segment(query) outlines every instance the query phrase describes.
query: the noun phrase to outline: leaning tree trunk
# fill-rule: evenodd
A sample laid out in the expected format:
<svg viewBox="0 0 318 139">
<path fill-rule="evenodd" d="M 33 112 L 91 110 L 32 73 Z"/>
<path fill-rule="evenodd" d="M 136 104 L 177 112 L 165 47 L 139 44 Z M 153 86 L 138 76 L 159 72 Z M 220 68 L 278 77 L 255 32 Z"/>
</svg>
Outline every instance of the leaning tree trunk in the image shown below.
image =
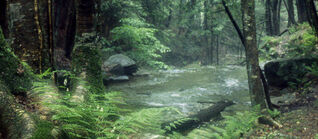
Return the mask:
<svg viewBox="0 0 318 139">
<path fill-rule="evenodd" d="M 241 3 L 241 7 L 243 18 L 243 30 L 245 46 L 246 53 L 247 69 L 248 77 L 249 89 L 252 105 L 256 105 L 260 104 L 262 108 L 266 108 L 265 94 L 260 75 L 260 71 L 258 57 L 258 51 L 256 39 L 256 31 L 255 10 L 255 1 L 253 0 L 242 0 Z"/>
</svg>

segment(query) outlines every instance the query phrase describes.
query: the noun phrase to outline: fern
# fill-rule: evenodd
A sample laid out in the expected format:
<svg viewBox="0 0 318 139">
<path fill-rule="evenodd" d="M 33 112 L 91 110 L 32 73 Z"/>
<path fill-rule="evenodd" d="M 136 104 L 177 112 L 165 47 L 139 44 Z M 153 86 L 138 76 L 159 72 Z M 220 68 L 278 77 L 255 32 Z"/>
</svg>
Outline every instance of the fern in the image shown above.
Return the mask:
<svg viewBox="0 0 318 139">
<path fill-rule="evenodd" d="M 170 119 L 170 121 L 172 117 L 169 118 L 165 116 L 167 112 L 171 112 L 176 116 L 177 116 L 181 117 L 180 113 L 177 109 L 167 107 L 169 108 L 155 108 L 143 109 L 137 112 L 135 112 L 121 118 L 120 120 L 116 121 L 116 123 L 114 129 L 120 134 L 127 135 L 134 134 L 137 136 L 143 136 L 138 133 L 150 133 L 154 134 L 163 135 L 166 131 L 162 129 L 161 128 L 161 124 L 166 121 Z"/>
<path fill-rule="evenodd" d="M 53 104 L 51 103 L 45 103 L 53 112 L 51 120 L 58 125 L 59 130 L 66 134 L 67 138 L 115 138 L 119 136 L 118 134 L 112 134 L 113 126 L 115 122 L 121 116 L 119 115 L 123 110 L 116 106 L 119 104 L 124 104 L 120 96 L 119 98 L 120 93 L 116 92 L 113 92 L 105 94 L 90 94 L 84 103 L 70 102 L 70 95 L 60 95 L 58 100 L 54 100 L 58 103 Z"/>
<path fill-rule="evenodd" d="M 224 116 L 225 118 L 225 122 L 223 122 L 227 125 L 223 128 L 212 126 L 212 128 L 218 133 L 212 135 L 217 138 L 232 139 L 240 138 L 242 135 L 250 130 L 254 127 L 255 127 L 256 120 L 261 116 L 258 111 L 259 107 L 258 107 L 254 109 L 256 110 L 251 111 L 239 112 L 232 116 Z"/>
</svg>

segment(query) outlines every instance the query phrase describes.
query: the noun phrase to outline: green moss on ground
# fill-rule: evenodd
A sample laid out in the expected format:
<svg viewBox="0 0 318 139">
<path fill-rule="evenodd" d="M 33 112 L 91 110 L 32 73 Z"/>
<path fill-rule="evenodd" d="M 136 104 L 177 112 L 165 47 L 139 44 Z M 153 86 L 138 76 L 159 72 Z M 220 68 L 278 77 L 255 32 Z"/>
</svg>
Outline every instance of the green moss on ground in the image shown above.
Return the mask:
<svg viewBox="0 0 318 139">
<path fill-rule="evenodd" d="M 101 71 L 101 56 L 99 49 L 95 43 L 95 38 L 93 34 L 85 33 L 80 37 L 77 40 L 73 50 L 72 57 L 72 62 L 75 73 L 78 75 L 83 72 L 85 72 L 86 76 L 85 80 L 89 83 L 90 88 L 89 89 L 90 92 L 94 92 L 96 93 L 100 92 L 104 92 L 104 88 L 102 80 Z"/>
<path fill-rule="evenodd" d="M 4 82 L 5 80 L 4 84 L 9 88 L 11 92 L 17 93 L 29 91 L 32 85 L 32 79 L 34 76 L 30 67 L 25 63 L 20 61 L 18 57 L 13 53 L 11 49 L 6 42 L 3 34 L 1 28 L 0 31 L 0 77 Z"/>
</svg>

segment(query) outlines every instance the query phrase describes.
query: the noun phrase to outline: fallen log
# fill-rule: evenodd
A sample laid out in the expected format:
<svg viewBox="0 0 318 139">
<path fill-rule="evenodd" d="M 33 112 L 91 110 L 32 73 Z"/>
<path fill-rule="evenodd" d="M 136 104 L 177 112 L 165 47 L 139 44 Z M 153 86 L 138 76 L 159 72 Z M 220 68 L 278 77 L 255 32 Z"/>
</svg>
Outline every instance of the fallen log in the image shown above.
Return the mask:
<svg viewBox="0 0 318 139">
<path fill-rule="evenodd" d="M 166 134 L 172 133 L 173 131 L 182 132 L 188 131 L 193 129 L 197 127 L 204 122 L 208 122 L 209 121 L 213 118 L 217 118 L 220 114 L 225 108 L 234 104 L 233 101 L 220 101 L 208 108 L 202 110 L 197 113 L 184 118 L 178 119 L 164 123 L 160 127 L 166 131 Z"/>
</svg>

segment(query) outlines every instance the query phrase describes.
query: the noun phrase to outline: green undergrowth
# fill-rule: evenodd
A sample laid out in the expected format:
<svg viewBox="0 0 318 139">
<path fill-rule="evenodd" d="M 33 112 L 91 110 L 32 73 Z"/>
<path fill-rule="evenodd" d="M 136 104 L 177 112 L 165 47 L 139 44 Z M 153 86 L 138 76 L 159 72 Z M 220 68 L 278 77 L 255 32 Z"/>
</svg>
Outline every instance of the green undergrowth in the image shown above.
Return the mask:
<svg viewBox="0 0 318 139">
<path fill-rule="evenodd" d="M 182 115 L 177 109 L 169 107 L 164 107 L 166 108 L 153 108 L 143 109 L 137 112 L 132 113 L 128 115 L 122 117 L 120 120 L 116 121 L 115 127 L 117 131 L 121 134 L 126 135 L 130 135 L 134 137 L 135 138 L 139 138 L 144 136 L 143 133 L 148 133 L 156 135 L 164 135 L 166 131 L 166 130 L 162 129 L 161 124 L 170 120 L 174 120 L 171 118 L 181 117 Z M 124 129 L 130 129 L 128 130 L 122 130 Z"/>
<path fill-rule="evenodd" d="M 138 65 L 145 66 L 149 66 L 155 68 L 167 68 L 166 64 L 162 62 L 162 54 L 171 51 L 168 47 L 164 45 L 157 39 L 156 34 L 159 31 L 140 19 L 129 18 L 125 18 L 121 20 L 121 26 L 115 28 L 111 31 L 113 39 L 112 41 L 113 43 L 119 51 L 123 52 L 133 59 L 136 60 Z"/>
<path fill-rule="evenodd" d="M 52 122 L 41 120 L 36 120 L 36 128 L 34 134 L 33 132 L 33 136 L 29 139 L 54 139 L 54 135 L 52 135 L 52 131 L 54 128 L 54 126 Z"/>
<path fill-rule="evenodd" d="M 76 40 L 77 40 L 72 53 L 72 61 L 73 71 L 78 77 L 81 73 L 85 72 L 85 80 L 89 83 L 90 87 L 90 92 L 104 92 L 104 87 L 101 74 L 101 55 L 99 45 L 97 44 L 96 35 L 92 33 L 85 33 L 81 36 L 76 38 Z"/>
<path fill-rule="evenodd" d="M 313 56 L 318 54 L 318 38 L 315 34 L 314 30 L 307 24 L 301 24 L 301 25 L 294 27 L 289 28 L 289 32 L 282 36 L 277 37 L 277 36 L 272 37 L 268 36 L 262 38 L 265 44 L 261 44 L 262 46 L 260 50 L 261 55 L 261 59 L 270 60 L 280 58 L 289 58 L 305 56 Z"/>
<path fill-rule="evenodd" d="M 11 48 L 12 47 L 9 47 L 5 39 L 1 29 L 0 30 L 0 78 L 4 80 L 4 84 L 9 88 L 11 92 L 18 94 L 19 93 L 28 91 L 31 87 L 32 85 L 32 81 L 34 77 L 34 74 L 33 74 L 31 69 L 26 63 L 21 61 L 13 52 Z"/>
</svg>

